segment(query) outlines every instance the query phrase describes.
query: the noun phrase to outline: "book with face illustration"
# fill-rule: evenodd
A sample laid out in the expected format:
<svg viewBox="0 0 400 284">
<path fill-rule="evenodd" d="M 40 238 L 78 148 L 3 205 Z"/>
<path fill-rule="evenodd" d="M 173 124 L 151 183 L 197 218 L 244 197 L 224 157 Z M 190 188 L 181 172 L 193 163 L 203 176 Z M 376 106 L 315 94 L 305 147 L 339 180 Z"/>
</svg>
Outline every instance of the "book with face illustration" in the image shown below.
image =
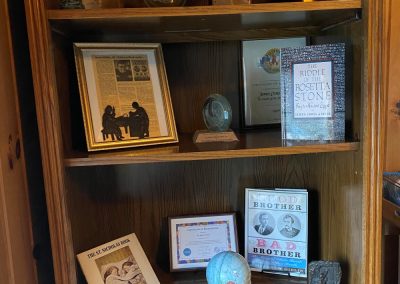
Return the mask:
<svg viewBox="0 0 400 284">
<path fill-rule="evenodd" d="M 278 274 L 297 277 L 307 277 L 308 249 L 308 191 L 304 189 L 266 188 L 246 188 L 245 199 L 245 256 L 250 266 L 251 270 L 260 272 Z"/>
<path fill-rule="evenodd" d="M 133 284 L 157 284 L 159 282 L 135 234 L 130 234 L 81 253 L 77 255 L 78 260 L 86 279 L 89 284 L 98 284 L 102 283 L 107 284 Z"/>
</svg>

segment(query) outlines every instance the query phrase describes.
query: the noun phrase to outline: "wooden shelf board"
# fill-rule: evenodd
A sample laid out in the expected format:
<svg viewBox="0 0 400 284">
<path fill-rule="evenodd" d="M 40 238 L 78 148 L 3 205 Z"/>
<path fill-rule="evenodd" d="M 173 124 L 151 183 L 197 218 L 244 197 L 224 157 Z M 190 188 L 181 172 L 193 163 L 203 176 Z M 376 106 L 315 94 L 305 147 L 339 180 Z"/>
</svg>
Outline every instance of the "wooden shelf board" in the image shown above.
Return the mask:
<svg viewBox="0 0 400 284">
<path fill-rule="evenodd" d="M 156 269 L 156 273 L 161 283 L 172 284 L 207 284 L 205 275 L 205 271 L 183 272 L 167 273 Z M 252 276 L 251 283 L 256 284 L 306 284 L 307 280 L 303 278 L 291 278 L 284 276 L 275 275 L 269 274 L 264 274 L 256 272 L 252 272 Z"/>
<path fill-rule="evenodd" d="M 322 29 L 342 23 L 358 19 L 358 12 L 361 8 L 361 0 L 350 0 L 346 1 L 333 1 L 278 3 L 239 5 L 205 6 L 199 6 L 168 8 L 124 8 L 81 10 L 48 10 L 47 15 L 53 31 L 66 35 L 77 41 L 92 41 L 98 39 L 112 41 L 155 41 L 164 42 L 173 41 L 178 42 L 182 41 L 244 39 L 270 37 L 275 37 L 280 34 L 275 30 L 283 30 L 283 36 L 292 36 L 298 34 L 306 35 Z M 250 34 L 246 35 L 249 30 Z"/>
<path fill-rule="evenodd" d="M 382 201 L 382 215 L 384 219 L 388 221 L 393 225 L 398 228 L 400 228 L 400 206 L 399 206 L 394 203 L 383 198 Z"/>
<path fill-rule="evenodd" d="M 182 161 L 203 160 L 268 156 L 301 154 L 331 152 L 352 151 L 358 151 L 360 142 L 348 141 L 297 141 L 282 143 L 280 131 L 272 130 L 273 131 L 238 133 L 239 142 L 225 143 L 204 143 L 194 144 L 192 141 L 192 135 L 185 134 L 179 136 L 179 143 L 166 146 L 152 147 L 145 148 L 113 151 L 92 153 L 82 152 L 74 152 L 66 155 L 65 164 L 68 167 L 105 165 L 149 163 Z"/>
<path fill-rule="evenodd" d="M 361 0 L 339 0 L 337 1 L 298 2 L 273 3 L 261 4 L 248 4 L 226 5 L 202 6 L 180 7 L 156 8 L 122 8 L 100 9 L 68 9 L 62 10 L 60 9 L 48 10 L 48 19 L 53 20 L 57 20 L 74 19 L 78 20 L 85 19 L 111 19 L 111 20 L 127 18 L 141 18 L 146 17 L 150 18 L 159 17 L 173 17 L 223 15 L 241 15 L 251 13 L 291 12 L 302 11 L 346 10 L 347 9 L 357 9 L 361 8 Z"/>
</svg>

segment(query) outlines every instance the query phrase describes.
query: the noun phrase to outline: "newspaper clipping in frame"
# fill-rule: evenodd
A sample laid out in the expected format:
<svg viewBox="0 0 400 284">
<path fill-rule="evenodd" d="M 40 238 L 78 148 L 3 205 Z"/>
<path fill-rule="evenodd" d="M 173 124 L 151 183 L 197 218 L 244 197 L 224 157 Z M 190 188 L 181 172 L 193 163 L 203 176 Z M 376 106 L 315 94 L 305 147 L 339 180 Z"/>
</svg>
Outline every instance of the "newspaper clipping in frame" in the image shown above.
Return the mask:
<svg viewBox="0 0 400 284">
<path fill-rule="evenodd" d="M 250 189 L 246 189 L 245 222 L 245 256 L 252 270 L 256 271 L 279 274 L 298 277 L 307 277 L 307 249 L 308 227 L 308 192 L 304 189 Z"/>
<path fill-rule="evenodd" d="M 104 110 L 109 106 L 113 107 L 113 113 L 115 113 L 121 125 L 130 125 L 127 123 L 124 124 L 124 120 L 129 120 L 129 114 L 134 112 L 133 101 L 140 105 L 136 109 L 140 108 L 147 119 L 147 128 L 143 130 L 137 127 L 128 133 L 131 138 L 136 137 L 143 138 L 148 136 L 153 137 L 161 136 L 157 112 L 151 75 L 149 69 L 148 56 L 145 54 L 131 56 L 94 56 L 93 59 L 99 108 L 100 110 Z"/>
</svg>

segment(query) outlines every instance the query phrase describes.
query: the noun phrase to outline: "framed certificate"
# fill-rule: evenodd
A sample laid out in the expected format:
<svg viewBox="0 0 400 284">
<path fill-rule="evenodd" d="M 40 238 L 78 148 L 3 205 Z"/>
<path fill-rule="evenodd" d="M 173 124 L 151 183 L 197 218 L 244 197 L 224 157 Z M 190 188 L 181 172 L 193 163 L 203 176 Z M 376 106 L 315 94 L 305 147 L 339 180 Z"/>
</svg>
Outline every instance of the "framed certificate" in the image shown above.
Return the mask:
<svg viewBox="0 0 400 284">
<path fill-rule="evenodd" d="M 253 128 L 258 126 L 273 125 L 279 125 L 281 122 L 281 99 L 280 95 L 281 91 L 280 80 L 280 49 L 287 47 L 298 47 L 306 45 L 306 37 L 279 39 L 269 40 L 254 40 L 242 42 L 243 86 L 243 96 L 241 101 L 242 107 L 242 126 L 245 128 Z"/>
<path fill-rule="evenodd" d="M 210 215 L 183 217 L 177 217 L 169 218 L 170 244 L 170 271 L 205 269 L 211 258 L 218 253 L 224 251 L 231 251 L 238 252 L 236 222 L 235 213 L 218 215 Z"/>
</svg>

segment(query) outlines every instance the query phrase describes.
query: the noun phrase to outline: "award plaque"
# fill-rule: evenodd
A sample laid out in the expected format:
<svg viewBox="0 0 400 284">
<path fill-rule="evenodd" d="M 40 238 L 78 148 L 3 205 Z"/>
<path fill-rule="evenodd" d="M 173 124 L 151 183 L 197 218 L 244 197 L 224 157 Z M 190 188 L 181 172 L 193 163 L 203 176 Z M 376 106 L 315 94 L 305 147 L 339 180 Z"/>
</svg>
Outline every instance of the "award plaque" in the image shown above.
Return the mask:
<svg viewBox="0 0 400 284">
<path fill-rule="evenodd" d="M 228 101 L 224 96 L 217 94 L 211 94 L 206 100 L 203 106 L 202 115 L 203 113 L 203 119 L 206 126 L 207 130 L 196 131 L 194 138 L 194 143 L 215 142 L 229 142 L 238 141 L 237 137 L 233 131 L 229 129 L 231 123 L 232 117 L 232 110 L 230 105 Z"/>
<path fill-rule="evenodd" d="M 306 46 L 306 37 L 295 38 L 266 40 L 251 40 L 242 42 L 243 66 L 243 74 L 242 123 L 244 128 L 262 127 L 275 125 L 279 125 L 281 121 L 281 97 L 280 74 L 281 61 L 280 52 L 281 48 L 289 47 Z"/>
</svg>

